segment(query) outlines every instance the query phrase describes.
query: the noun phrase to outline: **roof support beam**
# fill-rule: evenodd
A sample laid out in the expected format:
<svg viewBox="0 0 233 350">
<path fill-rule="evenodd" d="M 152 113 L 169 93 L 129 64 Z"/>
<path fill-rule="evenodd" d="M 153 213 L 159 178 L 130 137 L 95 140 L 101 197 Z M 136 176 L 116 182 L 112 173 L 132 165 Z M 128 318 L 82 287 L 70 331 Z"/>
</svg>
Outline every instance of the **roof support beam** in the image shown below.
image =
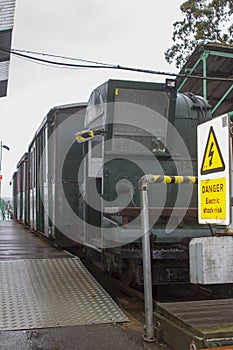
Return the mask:
<svg viewBox="0 0 233 350">
<path fill-rule="evenodd" d="M 223 102 L 233 89 L 233 83 L 226 92 L 219 101 L 214 107 L 211 111 L 213 113 L 216 111 L 221 104 Z"/>
</svg>

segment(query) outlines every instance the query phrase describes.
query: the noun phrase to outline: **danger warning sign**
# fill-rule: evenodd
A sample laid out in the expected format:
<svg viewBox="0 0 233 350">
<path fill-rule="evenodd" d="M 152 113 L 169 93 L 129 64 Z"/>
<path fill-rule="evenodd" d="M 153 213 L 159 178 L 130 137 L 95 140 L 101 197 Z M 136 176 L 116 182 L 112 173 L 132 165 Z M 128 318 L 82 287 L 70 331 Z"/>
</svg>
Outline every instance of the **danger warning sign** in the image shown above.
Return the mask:
<svg viewBox="0 0 233 350">
<path fill-rule="evenodd" d="M 201 168 L 201 175 L 213 173 L 225 170 L 225 166 L 223 158 L 218 143 L 213 127 L 211 125 L 209 132 L 208 138 L 205 150 Z"/>
<path fill-rule="evenodd" d="M 201 196 L 200 211 L 201 209 L 200 215 L 202 219 L 206 219 L 210 218 L 218 220 L 225 220 L 226 218 L 226 178 L 216 178 L 218 179 L 201 180 Z"/>
<path fill-rule="evenodd" d="M 206 224 L 230 225 L 230 190 L 230 154 L 229 117 L 225 115 L 204 123 L 198 126 L 198 209 L 199 223 Z"/>
</svg>

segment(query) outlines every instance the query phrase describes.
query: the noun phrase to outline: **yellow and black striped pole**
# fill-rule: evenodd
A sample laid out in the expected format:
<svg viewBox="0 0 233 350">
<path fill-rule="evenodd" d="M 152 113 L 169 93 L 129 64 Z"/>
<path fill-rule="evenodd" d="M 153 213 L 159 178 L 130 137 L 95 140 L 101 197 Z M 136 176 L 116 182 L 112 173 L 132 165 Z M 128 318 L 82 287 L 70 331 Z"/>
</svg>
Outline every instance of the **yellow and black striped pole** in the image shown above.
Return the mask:
<svg viewBox="0 0 233 350">
<path fill-rule="evenodd" d="M 139 181 L 140 200 L 141 208 L 141 216 L 142 238 L 143 269 L 144 285 L 145 311 L 145 329 L 144 340 L 150 342 L 155 341 L 155 335 L 153 317 L 153 309 L 152 288 L 151 265 L 150 243 L 149 222 L 148 194 L 149 184 L 197 184 L 197 176 L 179 176 L 157 175 L 144 175 Z"/>
<path fill-rule="evenodd" d="M 197 177 L 195 176 L 188 176 L 170 175 L 143 175 L 139 181 L 139 191 L 148 190 L 148 185 L 153 183 L 160 184 L 197 184 Z"/>
<path fill-rule="evenodd" d="M 197 177 L 193 176 L 177 176 L 159 175 L 154 175 L 153 177 L 154 183 L 171 184 L 196 184 L 197 182 Z"/>
</svg>

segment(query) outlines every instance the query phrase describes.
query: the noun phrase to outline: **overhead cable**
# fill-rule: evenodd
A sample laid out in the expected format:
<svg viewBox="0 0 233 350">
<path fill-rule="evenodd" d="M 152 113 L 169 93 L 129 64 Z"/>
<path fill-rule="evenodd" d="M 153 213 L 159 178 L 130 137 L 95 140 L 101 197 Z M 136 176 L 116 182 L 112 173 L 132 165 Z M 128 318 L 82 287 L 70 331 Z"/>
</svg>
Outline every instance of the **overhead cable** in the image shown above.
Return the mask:
<svg viewBox="0 0 233 350">
<path fill-rule="evenodd" d="M 37 63 L 48 64 L 46 65 L 62 68 L 73 68 L 100 69 L 111 69 L 129 71 L 133 72 L 150 74 L 157 75 L 169 76 L 183 78 L 188 78 L 213 81 L 224 81 L 233 82 L 233 78 L 211 77 L 205 77 L 198 75 L 174 73 L 147 69 L 131 67 L 119 65 L 110 64 L 76 58 L 50 54 L 39 52 L 13 49 L 9 50 L 3 49 L 5 48 L 0 47 L 0 51 L 6 52 L 21 58 Z M 67 60 L 78 61 L 83 63 L 71 63 L 67 62 L 55 61 L 43 58 L 32 56 L 32 54 L 36 55 L 40 55 L 57 58 L 61 58 Z"/>
</svg>

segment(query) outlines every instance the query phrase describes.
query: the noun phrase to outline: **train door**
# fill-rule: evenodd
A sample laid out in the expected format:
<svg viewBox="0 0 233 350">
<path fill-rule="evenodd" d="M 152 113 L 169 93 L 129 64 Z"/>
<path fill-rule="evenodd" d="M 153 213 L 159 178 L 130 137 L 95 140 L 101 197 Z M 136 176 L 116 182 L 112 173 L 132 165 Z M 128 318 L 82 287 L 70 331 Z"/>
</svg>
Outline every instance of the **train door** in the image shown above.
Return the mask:
<svg viewBox="0 0 233 350">
<path fill-rule="evenodd" d="M 47 197 L 48 222 L 48 234 L 51 238 L 55 239 L 56 233 L 56 229 L 55 222 L 56 218 L 55 211 L 56 202 L 55 189 L 56 174 L 55 173 L 56 166 L 55 162 L 56 162 L 55 156 L 56 148 L 56 137 L 51 137 L 51 136 L 55 130 L 55 122 L 56 121 L 52 120 L 47 123 L 47 137 L 46 135 L 47 141 L 47 170 L 46 170 L 48 175 L 47 190 L 48 199 Z"/>
<path fill-rule="evenodd" d="M 47 146 L 47 123 L 42 127 L 42 128 L 37 136 L 37 216 L 38 220 L 37 224 L 37 228 L 39 232 L 48 237 L 49 233 L 48 226 L 48 186 L 47 173 L 48 173 L 47 169 L 48 165 Z"/>
<path fill-rule="evenodd" d="M 19 188 L 18 195 L 18 206 L 19 210 L 18 215 L 18 220 L 21 221 L 22 221 L 23 215 L 23 205 L 22 201 L 23 197 L 22 195 L 23 187 L 22 179 L 23 181 L 22 170 L 22 163 L 19 167 L 18 172 L 18 190 Z"/>
<path fill-rule="evenodd" d="M 28 207 L 27 198 L 27 167 L 28 161 L 27 154 L 25 154 L 23 158 L 22 165 L 22 220 L 24 224 L 27 224 L 27 205 Z"/>
<path fill-rule="evenodd" d="M 86 203 L 84 217 L 85 215 L 85 242 L 96 248 L 100 248 L 102 245 L 101 231 L 102 213 L 102 202 L 101 198 L 103 189 L 103 165 L 104 143 L 104 138 L 103 133 L 95 136 L 92 140 L 88 141 L 88 144 L 86 148 L 85 165 L 85 181 L 84 185 L 86 194 L 85 201 Z M 105 117 L 104 105 L 100 99 L 100 104 L 90 108 L 86 113 L 85 123 L 89 122 L 90 129 L 104 129 L 106 115 Z M 90 115 L 94 115 L 96 119 L 91 121 Z M 93 113 L 93 108 L 95 109 L 95 113 Z"/>
<path fill-rule="evenodd" d="M 17 184 L 17 177 L 18 173 L 16 171 L 13 175 L 12 184 L 13 182 L 13 210 L 14 218 L 17 219 L 17 210 L 18 212 L 17 203 L 17 191 L 18 193 Z"/>
<path fill-rule="evenodd" d="M 36 151 L 35 142 L 33 142 L 30 148 L 29 153 L 29 170 L 30 168 L 29 175 L 29 226 L 32 230 L 36 230 Z"/>
</svg>

